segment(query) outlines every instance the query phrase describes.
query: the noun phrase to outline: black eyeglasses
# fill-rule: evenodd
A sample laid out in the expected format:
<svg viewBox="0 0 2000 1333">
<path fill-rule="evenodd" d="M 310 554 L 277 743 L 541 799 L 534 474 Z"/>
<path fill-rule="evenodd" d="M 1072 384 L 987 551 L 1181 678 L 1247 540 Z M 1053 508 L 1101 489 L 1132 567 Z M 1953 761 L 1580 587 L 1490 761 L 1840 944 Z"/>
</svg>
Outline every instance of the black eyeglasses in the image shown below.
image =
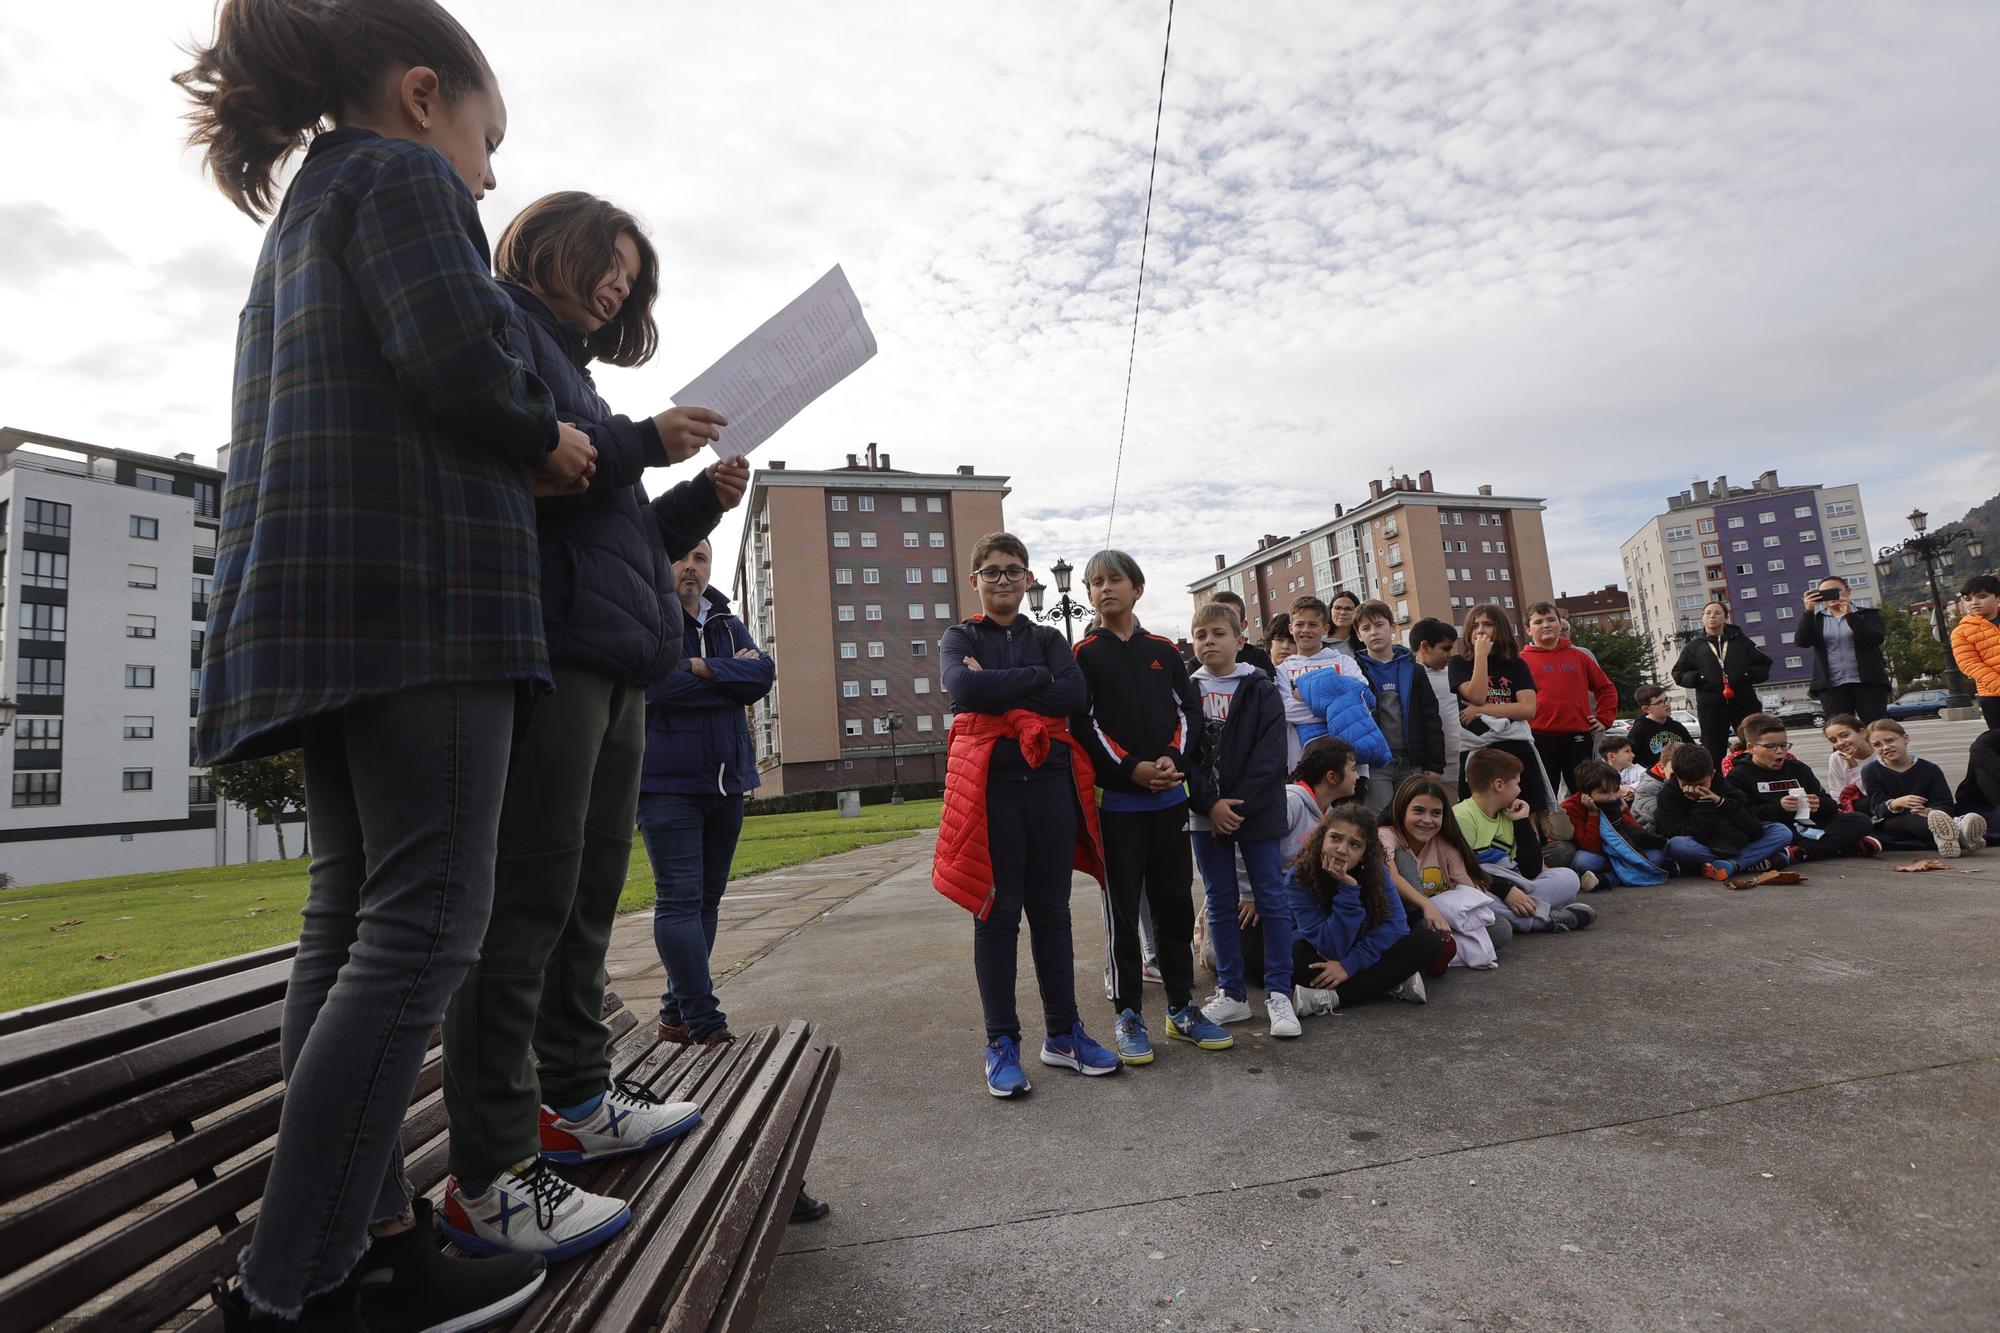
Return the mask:
<svg viewBox="0 0 2000 1333">
<path fill-rule="evenodd" d="M 1020 565 L 1009 565 L 1004 567 L 996 566 L 986 566 L 975 571 L 978 577 L 984 582 L 991 584 L 1006 582 L 1017 582 L 1026 578 L 1028 570 Z"/>
</svg>

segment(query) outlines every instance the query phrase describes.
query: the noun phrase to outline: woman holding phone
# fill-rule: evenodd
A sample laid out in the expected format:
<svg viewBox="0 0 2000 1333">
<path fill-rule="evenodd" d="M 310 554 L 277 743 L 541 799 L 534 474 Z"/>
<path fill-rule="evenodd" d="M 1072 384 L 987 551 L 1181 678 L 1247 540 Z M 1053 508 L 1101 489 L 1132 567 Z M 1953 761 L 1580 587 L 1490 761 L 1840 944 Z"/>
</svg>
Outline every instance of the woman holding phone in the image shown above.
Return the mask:
<svg viewBox="0 0 2000 1333">
<path fill-rule="evenodd" d="M 1857 716 L 1864 725 L 1885 716 L 1891 686 L 1882 649 L 1887 627 L 1879 609 L 1853 606 L 1848 580 L 1829 574 L 1805 595 L 1805 613 L 1793 635 L 1794 646 L 1813 650 L 1813 668 L 1810 692 L 1830 716 L 1845 713 Z"/>
</svg>

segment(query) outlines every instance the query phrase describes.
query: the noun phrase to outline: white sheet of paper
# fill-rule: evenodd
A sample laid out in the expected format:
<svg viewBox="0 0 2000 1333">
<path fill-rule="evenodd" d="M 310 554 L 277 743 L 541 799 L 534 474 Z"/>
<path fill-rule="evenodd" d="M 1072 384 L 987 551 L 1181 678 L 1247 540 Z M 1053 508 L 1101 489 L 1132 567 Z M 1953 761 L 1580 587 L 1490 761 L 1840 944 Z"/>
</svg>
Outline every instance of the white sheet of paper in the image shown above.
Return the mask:
<svg viewBox="0 0 2000 1333">
<path fill-rule="evenodd" d="M 729 422 L 712 447 L 723 460 L 736 459 L 751 452 L 823 393 L 871 359 L 878 347 L 859 303 L 839 264 L 672 397 L 676 405 L 704 407 L 721 413 Z"/>
</svg>

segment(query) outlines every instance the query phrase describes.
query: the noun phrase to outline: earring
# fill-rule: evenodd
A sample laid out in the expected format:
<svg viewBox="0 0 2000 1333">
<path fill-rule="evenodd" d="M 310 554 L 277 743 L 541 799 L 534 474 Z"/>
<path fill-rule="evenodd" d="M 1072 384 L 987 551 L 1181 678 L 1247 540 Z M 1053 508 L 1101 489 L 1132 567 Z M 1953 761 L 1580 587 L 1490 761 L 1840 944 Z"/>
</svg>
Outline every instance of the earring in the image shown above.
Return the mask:
<svg viewBox="0 0 2000 1333">
<path fill-rule="evenodd" d="M 427 131 L 430 127 L 430 122 L 426 119 L 420 121 L 420 128 Z"/>
</svg>

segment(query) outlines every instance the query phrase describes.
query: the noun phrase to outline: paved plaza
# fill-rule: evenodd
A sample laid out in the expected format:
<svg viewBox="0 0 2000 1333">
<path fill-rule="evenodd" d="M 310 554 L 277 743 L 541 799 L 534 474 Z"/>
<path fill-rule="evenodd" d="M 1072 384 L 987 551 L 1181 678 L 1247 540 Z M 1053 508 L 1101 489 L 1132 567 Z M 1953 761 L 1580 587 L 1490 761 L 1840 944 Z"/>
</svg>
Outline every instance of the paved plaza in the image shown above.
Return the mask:
<svg viewBox="0 0 2000 1333">
<path fill-rule="evenodd" d="M 1307 1022 L 1303 1039 L 1277 1043 L 1251 1022 L 1228 1053 L 1165 1044 L 1155 1065 L 1094 1081 L 1032 1064 L 1033 1096 L 1001 1103 L 984 1095 L 967 917 L 928 887 L 929 837 L 867 849 L 744 882 L 726 902 L 717 959 L 734 967 L 720 994 L 738 1027 L 804 1013 L 844 1046 L 843 1075 L 808 1178 L 835 1215 L 789 1233 L 759 1323 L 768 1330 L 975 1329 L 1988 1329 L 2000 1304 L 2000 1076 L 2000 848 L 1922 876 L 1892 870 L 1912 855 L 1807 867 L 1808 885 L 1735 893 L 1701 880 L 1595 895 L 1604 920 L 1586 935 L 1519 939 L 1490 974 L 1450 973 L 1424 1008 L 1386 1002 Z M 1078 990 L 1091 1029 L 1109 1036 L 1096 889 L 1080 879 L 1075 897 Z M 643 1010 L 657 970 L 644 915 L 621 921 L 613 983 Z M 1915 746 L 1958 776 L 1975 724 L 1914 725 Z M 1149 1027 L 1163 1032 L 1162 996 L 1149 986 Z M 1804 759 L 1821 768 L 1825 748 L 1795 733 Z M 1038 1012 L 1023 949 L 1022 1011 Z"/>
</svg>

